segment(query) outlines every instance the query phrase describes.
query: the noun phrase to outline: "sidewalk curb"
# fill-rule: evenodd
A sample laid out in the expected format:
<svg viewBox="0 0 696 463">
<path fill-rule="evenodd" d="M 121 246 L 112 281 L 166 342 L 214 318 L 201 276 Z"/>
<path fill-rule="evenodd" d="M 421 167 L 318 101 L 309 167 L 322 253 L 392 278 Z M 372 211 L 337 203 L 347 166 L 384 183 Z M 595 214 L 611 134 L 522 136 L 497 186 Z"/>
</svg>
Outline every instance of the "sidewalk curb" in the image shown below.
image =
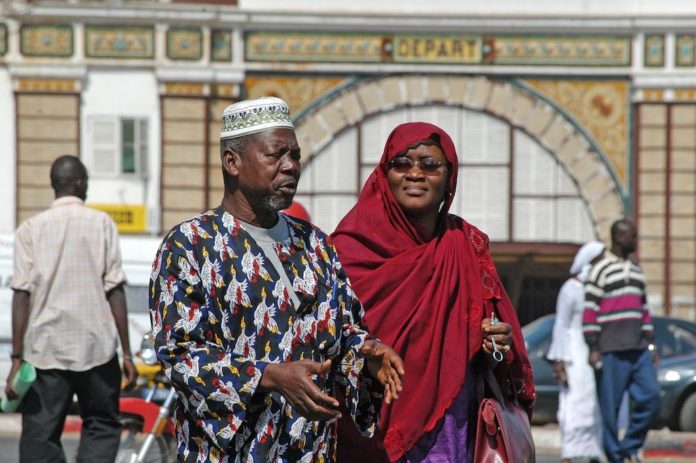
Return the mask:
<svg viewBox="0 0 696 463">
<path fill-rule="evenodd" d="M 688 458 L 692 461 L 696 461 L 696 433 L 664 431 L 660 430 L 658 431 L 650 431 L 647 438 L 644 450 L 644 458 L 670 458 L 675 457 L 684 458 Z"/>
<path fill-rule="evenodd" d="M 690 461 L 696 461 L 696 433 L 671 431 L 667 430 L 651 430 L 648 434 L 643 451 L 643 459 L 665 462 Z M 550 426 L 532 426 L 532 433 L 536 448 L 539 453 L 560 451 L 561 443 L 560 431 L 557 426 Z"/>
</svg>

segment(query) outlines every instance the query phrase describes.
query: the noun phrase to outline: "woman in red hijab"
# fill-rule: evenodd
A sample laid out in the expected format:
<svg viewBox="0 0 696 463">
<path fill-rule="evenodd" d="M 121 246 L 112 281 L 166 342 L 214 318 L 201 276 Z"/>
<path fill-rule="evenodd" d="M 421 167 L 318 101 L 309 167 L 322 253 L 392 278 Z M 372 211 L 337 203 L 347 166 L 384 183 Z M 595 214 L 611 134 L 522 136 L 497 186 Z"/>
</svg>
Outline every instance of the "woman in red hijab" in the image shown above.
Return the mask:
<svg viewBox="0 0 696 463">
<path fill-rule="evenodd" d="M 453 142 L 443 130 L 432 124 L 419 122 L 403 124 L 395 128 L 389 136 L 380 162 L 366 182 L 356 205 L 340 223 L 332 236 L 353 288 L 366 309 L 365 320 L 370 332 L 394 348 L 404 360 L 405 374 L 399 400 L 383 407 L 378 437 L 372 440 L 362 439 L 352 427 L 339 424 L 338 461 L 353 462 L 403 461 L 408 462 L 446 461 L 470 462 L 478 397 L 473 377 L 480 368 L 493 368 L 501 383 L 517 390 L 518 399 L 531 415 L 534 392 L 531 370 L 516 314 L 498 276 L 488 248 L 488 236 L 457 216 L 448 213 L 457 185 L 458 160 Z M 505 357 L 499 365 L 492 359 L 493 340 Z M 501 323 L 494 326 L 490 324 L 493 311 Z"/>
</svg>

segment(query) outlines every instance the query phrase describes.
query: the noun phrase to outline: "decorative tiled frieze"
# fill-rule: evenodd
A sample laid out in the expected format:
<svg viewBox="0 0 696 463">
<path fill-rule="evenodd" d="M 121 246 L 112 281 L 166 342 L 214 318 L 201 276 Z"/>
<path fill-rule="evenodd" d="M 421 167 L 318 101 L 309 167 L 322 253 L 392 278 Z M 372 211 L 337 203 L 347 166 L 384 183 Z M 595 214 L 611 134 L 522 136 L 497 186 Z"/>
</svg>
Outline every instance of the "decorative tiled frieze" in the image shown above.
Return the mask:
<svg viewBox="0 0 696 463">
<path fill-rule="evenodd" d="M 218 62 L 229 62 L 232 58 L 232 41 L 231 32 L 224 30 L 211 30 L 211 61 Z"/>
<path fill-rule="evenodd" d="M 485 38 L 483 48 L 484 62 L 492 64 L 532 64 L 536 65 L 595 66 L 628 66 L 631 62 L 631 37 L 584 37 L 524 36 L 495 36 Z"/>
<path fill-rule="evenodd" d="M 85 42 L 86 56 L 92 58 L 113 58 L 136 59 L 152 59 L 154 56 L 154 29 L 151 27 L 136 27 L 124 26 L 120 27 L 104 26 L 85 26 Z"/>
<path fill-rule="evenodd" d="M 304 61 L 337 62 L 382 62 L 385 51 L 383 45 L 384 37 L 377 34 L 362 34 L 296 33 L 248 32 L 245 39 L 246 57 L 247 61 Z M 391 55 L 391 49 L 387 52 Z"/>
<path fill-rule="evenodd" d="M 207 95 L 209 92 L 209 86 L 203 83 L 185 82 L 166 82 L 162 90 L 164 94 L 171 95 L 194 95 L 198 96 Z"/>
<path fill-rule="evenodd" d="M 44 57 L 68 57 L 73 55 L 73 31 L 71 25 L 30 25 L 26 24 L 21 26 L 20 31 L 20 50 L 23 56 Z"/>
<path fill-rule="evenodd" d="M 74 93 L 80 91 L 81 87 L 78 81 L 69 79 L 18 79 L 15 83 L 16 90 L 20 92 L 39 92 L 62 93 Z"/>
<path fill-rule="evenodd" d="M 665 98 L 665 93 L 664 89 L 647 88 L 642 90 L 642 97 L 643 101 L 663 101 Z"/>
<path fill-rule="evenodd" d="M 240 88 L 239 84 L 217 84 L 215 85 L 211 85 L 211 93 L 216 96 L 221 97 L 239 97 L 240 92 Z"/>
<path fill-rule="evenodd" d="M 675 66 L 680 67 L 693 67 L 696 63 L 696 38 L 692 35 L 680 35 L 682 34 L 676 36 L 675 48 Z"/>
<path fill-rule="evenodd" d="M 674 90 L 674 101 L 696 101 L 696 89 L 692 88 L 679 88 Z"/>
<path fill-rule="evenodd" d="M 557 36 L 449 34 L 408 34 L 341 32 L 301 32 L 250 31 L 245 34 L 245 57 L 246 61 L 275 62 L 385 63 L 481 65 L 626 66 L 631 65 L 631 36 Z M 84 25 L 85 58 L 155 59 L 155 26 L 128 26 Z M 22 27 L 21 50 L 27 56 L 42 56 L 67 57 L 73 54 L 72 26 L 40 25 L 26 25 Z M 195 27 L 173 27 L 165 31 L 166 57 L 171 60 L 200 61 L 204 56 L 203 30 Z M 212 29 L 209 36 L 210 62 L 232 63 L 232 31 L 228 29 Z M 646 36 L 645 60 L 651 67 L 664 64 L 664 35 Z M 678 36 L 677 66 L 694 65 L 694 35 Z M 7 34 L 5 26 L 0 24 L 0 57 L 7 49 Z"/>
<path fill-rule="evenodd" d="M 7 51 L 7 26 L 4 24 L 0 24 L 0 56 L 3 56 Z"/>
<path fill-rule="evenodd" d="M 276 32 L 249 32 L 246 36 L 246 59 L 250 61 L 341 62 L 374 62 L 456 64 L 512 64 L 578 66 L 629 66 L 631 62 L 631 36 L 503 36 L 416 34 L 376 34 Z"/>
<path fill-rule="evenodd" d="M 200 60 L 202 56 L 202 34 L 200 29 L 186 28 L 172 28 L 167 31 L 166 37 L 167 49 L 167 57 L 172 60 L 182 60 L 193 61 Z"/>
<path fill-rule="evenodd" d="M 665 59 L 665 39 L 664 35 L 652 34 L 654 35 L 646 35 L 644 41 L 644 67 L 663 67 Z"/>
</svg>

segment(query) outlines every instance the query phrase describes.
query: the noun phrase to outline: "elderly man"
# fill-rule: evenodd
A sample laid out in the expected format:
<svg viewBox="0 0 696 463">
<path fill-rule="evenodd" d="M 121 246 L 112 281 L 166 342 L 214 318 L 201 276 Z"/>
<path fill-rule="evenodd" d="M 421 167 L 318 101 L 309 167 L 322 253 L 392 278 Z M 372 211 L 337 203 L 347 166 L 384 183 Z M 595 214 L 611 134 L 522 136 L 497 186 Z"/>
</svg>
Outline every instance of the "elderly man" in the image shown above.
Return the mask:
<svg viewBox="0 0 696 463">
<path fill-rule="evenodd" d="M 270 97 L 236 103 L 224 110 L 221 138 L 221 156 L 225 193 L 220 206 L 175 226 L 164 239 L 154 264 L 151 285 L 151 315 L 157 354 L 179 395 L 176 413 L 179 462 L 274 461 L 333 461 L 335 453 L 335 421 L 343 411 L 350 414 L 363 435 L 373 435 L 382 401 L 396 399 L 401 388 L 402 361 L 392 349 L 370 335 L 359 325 L 364 310 L 350 288 L 335 251 L 325 234 L 307 222 L 278 213 L 292 203 L 300 175 L 300 151 L 285 101 Z"/>
</svg>

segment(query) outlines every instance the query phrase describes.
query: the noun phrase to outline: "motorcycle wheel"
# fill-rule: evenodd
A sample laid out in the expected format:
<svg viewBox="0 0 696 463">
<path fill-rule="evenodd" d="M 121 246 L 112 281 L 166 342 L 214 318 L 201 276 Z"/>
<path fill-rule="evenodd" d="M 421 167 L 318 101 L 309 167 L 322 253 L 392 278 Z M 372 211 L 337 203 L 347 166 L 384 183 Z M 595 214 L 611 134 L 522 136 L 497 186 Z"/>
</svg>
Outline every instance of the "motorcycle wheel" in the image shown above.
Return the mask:
<svg viewBox="0 0 696 463">
<path fill-rule="evenodd" d="M 122 422 L 124 425 L 124 429 L 122 433 L 120 446 L 114 463 L 134 463 L 148 435 L 142 432 L 143 423 L 141 418 L 136 416 L 122 416 Z M 176 461 L 176 442 L 173 436 L 160 435 L 155 437 L 147 453 L 141 463 L 172 463 Z"/>
</svg>

